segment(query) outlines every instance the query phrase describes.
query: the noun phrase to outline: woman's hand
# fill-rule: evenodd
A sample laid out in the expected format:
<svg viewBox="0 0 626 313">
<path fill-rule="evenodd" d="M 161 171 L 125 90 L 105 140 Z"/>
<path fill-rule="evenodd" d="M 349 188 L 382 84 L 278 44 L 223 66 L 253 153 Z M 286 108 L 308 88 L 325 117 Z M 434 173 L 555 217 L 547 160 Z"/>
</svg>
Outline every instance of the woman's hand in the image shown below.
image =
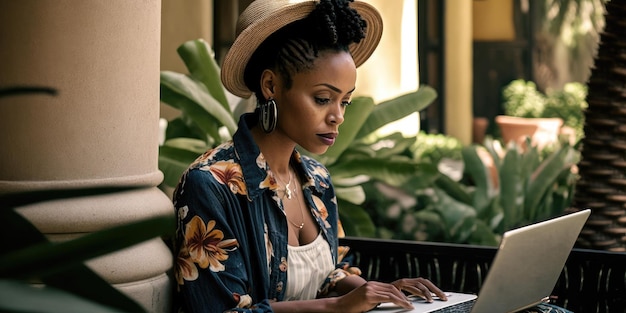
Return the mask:
<svg viewBox="0 0 626 313">
<path fill-rule="evenodd" d="M 369 281 L 346 294 L 336 298 L 336 312 L 365 312 L 375 308 L 379 303 L 391 302 L 405 309 L 412 309 L 413 307 L 409 300 L 399 288 L 391 284 L 372 281 Z"/>
<path fill-rule="evenodd" d="M 411 294 L 419 296 L 425 299 L 426 301 L 431 302 L 433 301 L 433 294 L 443 301 L 447 301 L 447 297 L 444 292 L 443 292 L 430 281 L 428 279 L 420 278 L 403 278 L 390 283 L 394 286 L 401 291 L 405 291 Z"/>
</svg>

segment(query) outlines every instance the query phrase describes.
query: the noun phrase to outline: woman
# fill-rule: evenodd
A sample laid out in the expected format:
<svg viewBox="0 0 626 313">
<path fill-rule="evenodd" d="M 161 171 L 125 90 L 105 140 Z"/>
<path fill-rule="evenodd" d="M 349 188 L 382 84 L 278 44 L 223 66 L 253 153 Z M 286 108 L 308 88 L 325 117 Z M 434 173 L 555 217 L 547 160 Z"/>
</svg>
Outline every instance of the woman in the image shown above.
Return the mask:
<svg viewBox="0 0 626 313">
<path fill-rule="evenodd" d="M 237 37 L 222 65 L 222 81 L 227 89 L 235 95 L 246 98 L 254 93 L 258 104 L 256 112 L 243 115 L 233 140 L 207 152 L 195 161 L 181 178 L 174 200 L 178 218 L 176 275 L 178 284 L 178 309 L 190 312 L 252 311 L 257 312 L 364 312 L 383 302 L 391 302 L 404 308 L 412 308 L 403 291 L 421 296 L 432 302 L 433 294 L 444 300 L 445 294 L 425 278 L 402 279 L 392 283 L 367 282 L 357 275 L 359 271 L 341 262 L 337 238 L 341 232 L 334 190 L 327 170 L 319 162 L 298 153 L 296 145 L 316 154 L 324 153 L 334 142 L 355 88 L 356 70 L 371 54 L 379 42 L 382 31 L 382 21 L 378 12 L 367 3 L 344 0 L 255 0 L 240 16 Z"/>
</svg>

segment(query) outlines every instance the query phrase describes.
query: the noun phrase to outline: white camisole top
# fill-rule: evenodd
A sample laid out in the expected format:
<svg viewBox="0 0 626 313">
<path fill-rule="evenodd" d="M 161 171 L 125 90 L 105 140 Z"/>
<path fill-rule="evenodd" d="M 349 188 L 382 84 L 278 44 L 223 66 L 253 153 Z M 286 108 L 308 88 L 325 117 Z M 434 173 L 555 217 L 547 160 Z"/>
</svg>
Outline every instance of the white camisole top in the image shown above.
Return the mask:
<svg viewBox="0 0 626 313">
<path fill-rule="evenodd" d="M 300 246 L 288 246 L 288 259 L 287 282 L 284 300 L 306 300 L 315 298 L 319 289 L 326 278 L 336 266 L 333 263 L 329 245 L 320 233 L 314 241 L 306 245 Z"/>
</svg>

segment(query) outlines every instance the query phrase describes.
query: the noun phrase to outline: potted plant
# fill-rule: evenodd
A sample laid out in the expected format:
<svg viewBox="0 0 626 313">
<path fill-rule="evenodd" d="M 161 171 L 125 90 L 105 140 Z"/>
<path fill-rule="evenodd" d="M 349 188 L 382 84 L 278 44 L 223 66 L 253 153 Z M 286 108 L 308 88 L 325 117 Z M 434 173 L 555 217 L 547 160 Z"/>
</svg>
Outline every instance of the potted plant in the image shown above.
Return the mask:
<svg viewBox="0 0 626 313">
<path fill-rule="evenodd" d="M 538 145 L 540 149 L 558 142 L 560 135 L 566 135 L 572 145 L 583 137 L 583 111 L 587 106 L 585 101 L 586 93 L 586 87 L 578 83 L 567 83 L 562 90 L 550 90 L 545 94 L 541 93 L 533 82 L 520 79 L 511 82 L 503 90 L 503 106 L 505 115 L 499 115 L 494 119 L 501 131 L 501 135 L 504 142 L 515 141 L 524 148 L 527 137 L 531 139 L 531 145 Z"/>
</svg>

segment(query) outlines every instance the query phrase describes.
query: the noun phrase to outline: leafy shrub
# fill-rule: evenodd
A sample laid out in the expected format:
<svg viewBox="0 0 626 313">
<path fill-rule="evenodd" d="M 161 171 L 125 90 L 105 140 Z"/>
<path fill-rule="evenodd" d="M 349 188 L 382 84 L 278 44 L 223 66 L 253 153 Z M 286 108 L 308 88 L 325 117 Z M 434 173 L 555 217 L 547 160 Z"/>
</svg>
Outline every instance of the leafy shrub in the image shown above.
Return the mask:
<svg viewBox="0 0 626 313">
<path fill-rule="evenodd" d="M 579 152 L 567 142 L 560 143 L 548 152 L 540 151 L 535 147 L 523 150 L 514 142 L 502 150 L 499 142 L 488 137 L 484 146 L 474 145 L 462 148 L 462 179 L 456 180 L 438 170 L 433 163 L 421 164 L 426 168 L 430 167 L 430 171 L 424 170 L 421 177 L 426 186 L 417 184 L 413 181 L 401 186 L 391 186 L 377 182 L 366 185 L 368 198 L 364 206 L 376 224 L 377 236 L 385 238 L 485 245 L 497 245 L 502 234 L 508 230 L 552 217 L 561 213 L 570 205 L 577 176 L 573 169 L 579 158 Z"/>
<path fill-rule="evenodd" d="M 579 140 L 584 136 L 584 111 L 588 106 L 586 101 L 587 89 L 585 85 L 575 82 L 571 82 L 564 85 L 563 89 L 559 90 L 548 90 L 545 94 L 537 90 L 535 82 L 519 79 L 513 81 L 504 87 L 502 94 L 504 113 L 511 116 L 531 118 L 552 118 L 557 117 L 563 120 L 564 126 L 568 126 L 574 129 L 576 134 L 576 139 Z"/>
<path fill-rule="evenodd" d="M 414 159 L 424 162 L 429 162 L 437 165 L 442 159 L 446 159 L 461 160 L 462 158 L 461 152 L 462 148 L 462 143 L 457 138 L 441 134 L 428 134 L 420 130 L 415 139 L 415 143 L 411 146 L 411 151 Z"/>
<path fill-rule="evenodd" d="M 521 80 L 515 80 L 508 84 L 503 90 L 503 105 L 505 114 L 511 116 L 530 118 L 537 118 L 541 117 L 545 106 L 546 99 L 544 95 L 538 91 L 534 82 L 530 81 L 526 81 L 519 79 Z"/>
<path fill-rule="evenodd" d="M 565 125 L 573 128 L 576 132 L 576 137 L 579 139 L 584 136 L 584 110 L 588 108 L 588 103 L 586 102 L 587 88 L 585 85 L 575 82 L 565 84 L 562 90 L 558 90 L 548 93 L 543 113 L 543 117 L 558 117 L 563 119 Z"/>
</svg>

